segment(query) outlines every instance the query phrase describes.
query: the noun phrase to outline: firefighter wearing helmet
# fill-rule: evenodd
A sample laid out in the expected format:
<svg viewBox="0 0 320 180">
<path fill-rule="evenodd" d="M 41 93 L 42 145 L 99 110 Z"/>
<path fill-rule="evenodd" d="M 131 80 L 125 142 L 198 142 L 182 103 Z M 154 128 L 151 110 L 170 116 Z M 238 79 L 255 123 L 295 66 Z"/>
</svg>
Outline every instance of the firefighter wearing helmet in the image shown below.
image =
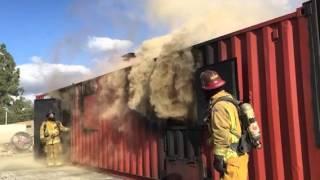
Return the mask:
<svg viewBox="0 0 320 180">
<path fill-rule="evenodd" d="M 41 141 L 44 145 L 44 150 L 46 154 L 47 164 L 49 166 L 61 166 L 62 164 L 62 160 L 61 156 L 62 152 L 61 137 L 60 139 L 61 133 L 61 132 L 65 132 L 69 131 L 69 128 L 63 126 L 61 122 L 55 119 L 55 113 L 51 112 L 49 112 L 46 117 L 48 118 L 41 124 L 40 131 L 40 139 Z"/>
<path fill-rule="evenodd" d="M 210 102 L 208 116 L 207 121 L 209 129 L 211 133 L 209 140 L 213 147 L 214 162 L 213 163 L 215 169 L 220 173 L 221 179 L 226 180 L 247 180 L 248 172 L 248 153 L 239 154 L 233 146 L 239 142 L 242 132 L 241 127 L 241 123 L 238 112 L 237 107 L 233 104 L 229 102 L 225 101 L 216 101 L 222 97 L 233 98 L 231 94 L 230 94 L 224 90 L 224 86 L 226 83 L 220 76 L 218 73 L 212 70 L 206 70 L 200 74 L 200 78 L 202 87 L 207 97 Z"/>
</svg>

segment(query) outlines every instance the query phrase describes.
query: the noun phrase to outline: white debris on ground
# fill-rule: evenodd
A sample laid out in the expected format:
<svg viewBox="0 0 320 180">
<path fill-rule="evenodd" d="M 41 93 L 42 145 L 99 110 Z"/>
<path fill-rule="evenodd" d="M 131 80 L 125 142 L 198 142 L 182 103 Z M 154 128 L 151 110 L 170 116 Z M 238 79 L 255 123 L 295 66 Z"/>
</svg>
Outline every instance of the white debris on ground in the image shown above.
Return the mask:
<svg viewBox="0 0 320 180">
<path fill-rule="evenodd" d="M 67 166 L 68 167 L 52 168 L 44 168 L 20 170 L 14 170 L 4 171 L 0 172 L 0 180 L 4 179 L 9 180 L 46 180 L 50 179 L 59 180 L 121 180 L 121 178 L 119 178 L 100 173 L 96 172 L 92 172 L 88 170 L 85 170 L 80 168 Z"/>
<path fill-rule="evenodd" d="M 18 154 L 24 154 L 33 152 L 33 146 L 32 146 L 28 149 L 24 151 L 21 151 L 17 150 L 17 148 L 13 145 L 15 144 L 10 143 L 6 143 L 4 144 L 0 144 L 0 159 L 1 157 L 12 156 Z"/>
<path fill-rule="evenodd" d="M 25 153 L 23 154 L 17 154 L 10 156 L 0 156 L 0 180 L 45 180 L 49 179 L 60 180 L 122 180 L 123 178 L 112 176 L 105 173 L 102 173 L 78 167 L 67 165 L 60 167 L 49 167 L 51 168 L 46 167 L 44 162 L 39 161 L 34 161 L 32 153 Z"/>
<path fill-rule="evenodd" d="M 10 156 L 14 154 L 15 153 L 13 145 L 11 143 L 7 143 L 5 144 L 0 144 L 0 157 L 6 156 Z"/>
<path fill-rule="evenodd" d="M 61 167 L 46 167 L 44 160 L 40 161 L 35 161 L 33 155 L 33 134 L 25 130 L 26 126 L 21 124 L 17 124 L 13 125 L 5 125 L 1 126 L 0 131 L 0 152 L 0 180 L 46 180 L 50 179 L 59 180 L 119 180 L 124 179 L 118 177 L 112 176 L 105 173 L 100 173 L 95 171 L 73 166 L 69 164 Z M 29 146 L 17 146 L 20 145 L 26 145 L 31 144 L 29 148 Z M 16 135 L 20 133 L 20 136 Z M 22 134 L 27 133 L 29 134 Z"/>
</svg>

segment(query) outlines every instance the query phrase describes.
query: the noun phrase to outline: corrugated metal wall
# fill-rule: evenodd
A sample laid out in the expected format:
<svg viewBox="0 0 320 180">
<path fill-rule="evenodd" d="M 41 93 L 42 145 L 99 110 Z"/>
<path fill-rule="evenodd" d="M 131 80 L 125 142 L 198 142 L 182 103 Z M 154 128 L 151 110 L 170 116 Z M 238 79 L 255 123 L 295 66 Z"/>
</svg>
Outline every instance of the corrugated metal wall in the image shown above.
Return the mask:
<svg viewBox="0 0 320 180">
<path fill-rule="evenodd" d="M 75 88 L 76 92 L 75 105 L 73 109 L 71 138 L 71 161 L 78 164 L 106 170 L 114 172 L 127 174 L 150 178 L 159 178 L 159 168 L 158 164 L 159 160 L 158 149 L 159 139 L 158 130 L 148 123 L 141 119 L 136 115 L 132 113 L 122 119 L 117 119 L 116 121 L 109 119 L 102 119 L 99 113 L 100 110 L 97 101 L 96 94 L 82 97 L 83 103 L 83 113 L 80 107 L 81 103 L 79 90 L 81 85 Z"/>
<path fill-rule="evenodd" d="M 254 180 L 275 179 L 273 180 L 287 179 L 294 180 L 315 179 L 320 179 L 320 171 L 316 170 L 317 164 L 316 162 L 320 162 L 320 149 L 317 149 L 315 144 L 313 126 L 313 114 L 312 103 L 310 62 L 309 53 L 308 26 L 306 17 L 302 16 L 300 8 L 296 13 L 290 14 L 271 21 L 194 46 L 195 49 L 199 50 L 197 57 L 203 60 L 203 66 L 235 57 L 237 58 L 238 80 L 241 100 L 248 101 L 252 103 L 254 107 L 258 121 L 262 128 L 263 140 L 263 149 L 252 152 L 250 160 L 250 179 Z"/>
</svg>

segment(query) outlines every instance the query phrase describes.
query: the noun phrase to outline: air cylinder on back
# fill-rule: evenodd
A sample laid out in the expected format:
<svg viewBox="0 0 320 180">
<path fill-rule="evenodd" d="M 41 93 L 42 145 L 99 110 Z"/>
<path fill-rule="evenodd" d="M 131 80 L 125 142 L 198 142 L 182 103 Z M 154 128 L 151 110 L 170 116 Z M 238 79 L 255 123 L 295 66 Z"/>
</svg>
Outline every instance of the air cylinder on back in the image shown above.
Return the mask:
<svg viewBox="0 0 320 180">
<path fill-rule="evenodd" d="M 250 136 L 250 138 L 252 142 L 256 149 L 261 147 L 261 143 L 260 140 L 261 136 L 260 129 L 256 120 L 254 112 L 252 107 L 251 104 L 247 103 L 244 103 L 240 105 L 240 107 L 246 118 L 244 119 L 248 122 L 246 122 L 248 131 Z"/>
</svg>

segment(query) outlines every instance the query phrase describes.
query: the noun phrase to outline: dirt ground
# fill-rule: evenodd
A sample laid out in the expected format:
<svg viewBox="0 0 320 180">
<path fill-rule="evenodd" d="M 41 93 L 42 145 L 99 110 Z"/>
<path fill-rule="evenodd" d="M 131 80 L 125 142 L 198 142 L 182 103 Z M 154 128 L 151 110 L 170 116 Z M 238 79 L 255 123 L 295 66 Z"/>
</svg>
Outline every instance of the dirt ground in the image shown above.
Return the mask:
<svg viewBox="0 0 320 180">
<path fill-rule="evenodd" d="M 79 167 L 68 165 L 61 167 L 47 168 L 43 162 L 37 162 L 33 160 L 33 153 L 25 153 L 23 154 L 19 154 L 3 156 L 0 156 L 0 180 L 46 180 L 50 179 L 53 180 L 120 180 L 124 178 L 122 178 L 113 176 L 102 173 L 96 172 Z"/>
</svg>

